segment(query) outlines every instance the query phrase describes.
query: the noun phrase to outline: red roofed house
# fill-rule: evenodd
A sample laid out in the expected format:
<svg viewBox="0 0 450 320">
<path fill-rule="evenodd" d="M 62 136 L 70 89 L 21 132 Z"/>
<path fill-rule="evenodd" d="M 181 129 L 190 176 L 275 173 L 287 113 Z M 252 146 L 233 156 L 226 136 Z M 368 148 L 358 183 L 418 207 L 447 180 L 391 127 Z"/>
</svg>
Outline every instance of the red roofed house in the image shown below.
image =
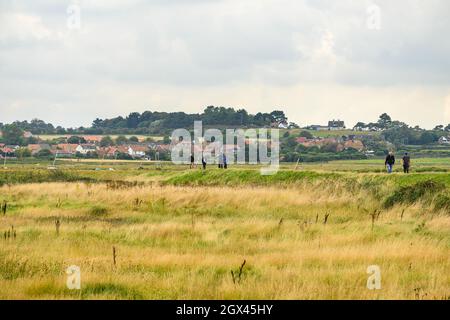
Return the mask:
<svg viewBox="0 0 450 320">
<path fill-rule="evenodd" d="M 89 135 L 81 137 L 88 143 L 100 143 L 103 137 L 102 136 L 94 135 Z"/>
<path fill-rule="evenodd" d="M 39 151 L 44 150 L 51 150 L 50 145 L 46 144 L 30 144 L 27 146 L 27 150 L 28 148 L 33 156 L 34 155 L 38 153 Z"/>
</svg>

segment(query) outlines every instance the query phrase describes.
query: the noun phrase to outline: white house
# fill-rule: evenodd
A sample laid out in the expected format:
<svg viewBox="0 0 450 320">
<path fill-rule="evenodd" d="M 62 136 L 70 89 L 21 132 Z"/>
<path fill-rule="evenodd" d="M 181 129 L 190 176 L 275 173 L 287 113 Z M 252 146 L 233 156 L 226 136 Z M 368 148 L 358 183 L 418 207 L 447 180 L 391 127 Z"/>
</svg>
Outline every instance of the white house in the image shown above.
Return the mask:
<svg viewBox="0 0 450 320">
<path fill-rule="evenodd" d="M 131 157 L 136 158 L 141 158 L 146 156 L 146 152 L 150 151 L 149 150 L 149 148 L 145 146 L 135 145 L 128 147 L 128 153 Z"/>
<path fill-rule="evenodd" d="M 97 150 L 96 146 L 91 145 L 87 144 L 80 144 L 76 147 L 75 151 L 80 153 L 81 154 L 85 155 L 89 152 L 96 152 Z"/>
<path fill-rule="evenodd" d="M 442 136 L 439 138 L 439 144 L 450 144 L 450 139 L 446 137 Z"/>
</svg>

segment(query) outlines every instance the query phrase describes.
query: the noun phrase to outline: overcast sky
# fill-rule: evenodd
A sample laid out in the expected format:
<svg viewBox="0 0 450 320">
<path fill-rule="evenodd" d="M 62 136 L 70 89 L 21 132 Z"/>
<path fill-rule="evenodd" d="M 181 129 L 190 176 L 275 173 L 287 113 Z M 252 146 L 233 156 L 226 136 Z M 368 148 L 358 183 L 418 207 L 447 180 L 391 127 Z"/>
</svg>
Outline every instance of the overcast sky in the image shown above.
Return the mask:
<svg viewBox="0 0 450 320">
<path fill-rule="evenodd" d="M 253 113 L 283 108 L 290 120 L 302 124 L 325 124 L 328 119 L 343 119 L 349 127 L 359 121 L 375 121 L 381 113 L 386 112 L 396 119 L 427 128 L 450 123 L 450 0 L 400 0 L 392 1 L 338 0 L 109 0 L 69 1 L 53 0 L 19 1 L 0 0 L 0 123 L 38 118 L 63 126 L 89 125 L 93 119 L 113 117 L 146 110 L 200 112 L 208 105 L 244 108 Z"/>
</svg>

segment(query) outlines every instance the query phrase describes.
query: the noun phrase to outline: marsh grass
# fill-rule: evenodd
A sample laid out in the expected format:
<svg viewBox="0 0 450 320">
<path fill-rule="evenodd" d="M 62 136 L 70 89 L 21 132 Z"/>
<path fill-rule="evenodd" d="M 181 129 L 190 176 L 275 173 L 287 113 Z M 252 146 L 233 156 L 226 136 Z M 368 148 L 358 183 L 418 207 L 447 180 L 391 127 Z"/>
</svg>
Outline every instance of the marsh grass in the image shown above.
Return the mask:
<svg viewBox="0 0 450 320">
<path fill-rule="evenodd" d="M 416 177 L 339 174 L 304 173 L 292 176 L 288 172 L 277 178 L 258 178 L 251 172 L 230 172 L 224 176 L 224 183 L 211 183 L 195 173 L 167 174 L 162 183 L 114 184 L 99 181 L 92 183 L 69 181 L 3 185 L 0 189 L 1 198 L 8 201 L 8 214 L 0 218 L 0 230 L 9 230 L 13 224 L 17 235 L 16 240 L 2 240 L 0 248 L 0 299 L 56 299 L 318 299 L 445 299 L 450 293 L 450 217 L 446 208 L 447 178 L 424 176 Z M 80 266 L 82 274 L 82 288 L 79 293 L 65 288 L 65 269 L 72 264 Z M 382 273 L 382 291 L 371 291 L 366 288 L 366 267 L 375 264 L 379 265 Z M 409 198 L 409 186 L 429 180 L 438 181 L 433 192 L 425 191 L 418 197 Z M 391 206 L 385 207 L 383 202 L 394 193 L 397 197 Z M 214 171 L 207 175 L 216 182 L 220 178 Z M 57 218 L 61 224 L 55 235 Z"/>
</svg>

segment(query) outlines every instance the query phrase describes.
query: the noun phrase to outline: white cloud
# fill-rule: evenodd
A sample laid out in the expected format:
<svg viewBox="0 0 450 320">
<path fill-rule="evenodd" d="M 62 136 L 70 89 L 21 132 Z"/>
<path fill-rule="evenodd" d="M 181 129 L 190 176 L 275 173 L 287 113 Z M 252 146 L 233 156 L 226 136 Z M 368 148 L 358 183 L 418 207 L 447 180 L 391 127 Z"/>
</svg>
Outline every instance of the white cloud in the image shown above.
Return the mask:
<svg viewBox="0 0 450 320">
<path fill-rule="evenodd" d="M 255 110 L 283 105 L 288 109 L 290 117 L 304 124 L 318 121 L 311 109 L 323 118 L 332 117 L 336 114 L 349 119 L 359 113 L 345 107 L 354 104 L 368 111 L 360 116 L 401 109 L 400 118 L 431 127 L 446 111 L 442 103 L 448 95 L 450 84 L 450 41 L 443 37 L 450 29 L 450 20 L 446 18 L 450 5 L 446 0 L 375 1 L 287 0 L 239 0 L 113 1 L 73 1 L 81 7 L 81 30 L 67 29 L 67 3 L 51 0 L 29 2 L 7 2 L 0 5 L 0 121 L 37 116 L 47 119 L 77 110 L 82 110 L 60 121 L 70 125 L 87 124 L 95 117 L 112 116 L 155 106 L 162 109 L 187 109 L 198 112 L 207 104 L 234 105 Z M 367 8 L 374 3 L 380 7 L 381 30 L 367 29 Z M 432 105 L 433 114 L 419 115 L 423 104 Z M 413 113 L 403 109 L 407 102 Z"/>
</svg>

